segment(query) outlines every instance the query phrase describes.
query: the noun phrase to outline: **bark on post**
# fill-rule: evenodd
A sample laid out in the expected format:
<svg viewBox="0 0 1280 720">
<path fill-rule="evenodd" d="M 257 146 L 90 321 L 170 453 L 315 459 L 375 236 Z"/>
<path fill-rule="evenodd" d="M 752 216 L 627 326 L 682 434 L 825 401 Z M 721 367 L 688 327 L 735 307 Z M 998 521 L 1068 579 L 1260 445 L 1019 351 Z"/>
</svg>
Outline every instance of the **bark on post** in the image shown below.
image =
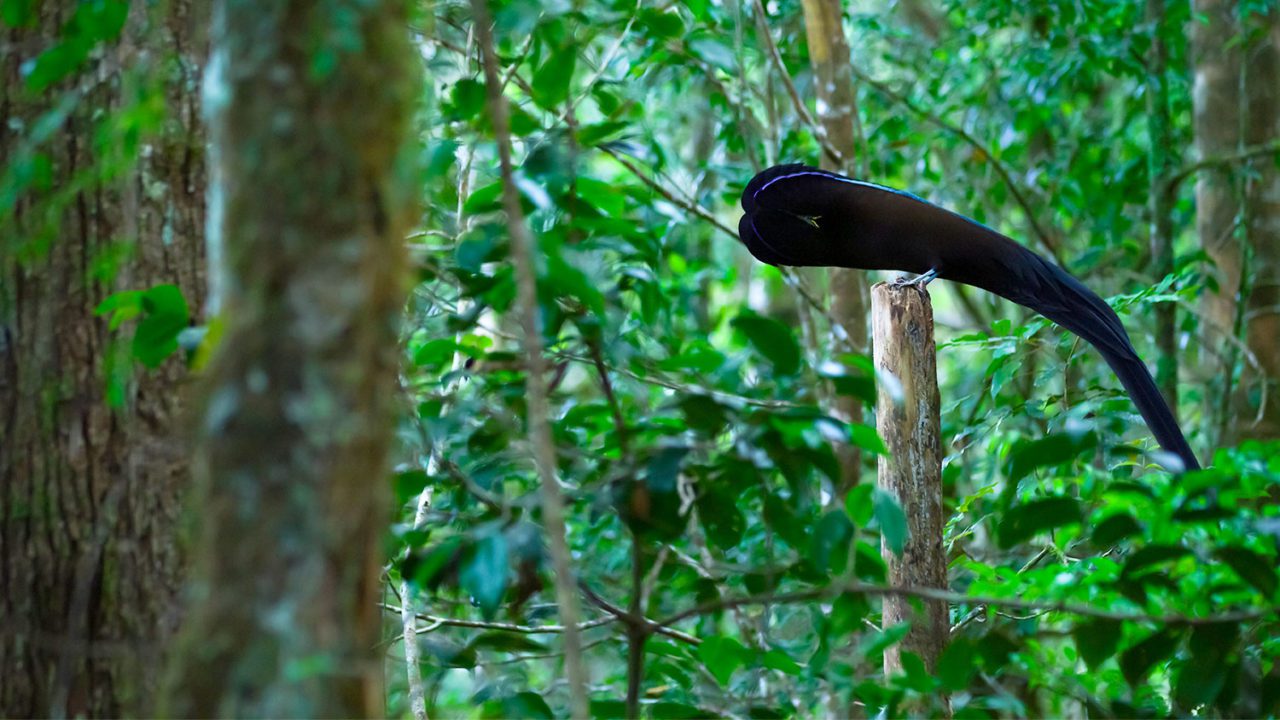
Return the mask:
<svg viewBox="0 0 1280 720">
<path fill-rule="evenodd" d="M 212 53 L 205 93 L 213 167 L 210 244 L 212 287 L 222 300 L 222 337 L 205 374 L 193 472 L 200 488 L 200 532 L 192 605 L 169 675 L 166 714 L 177 716 L 384 717 L 378 600 L 389 483 L 384 478 L 396 394 L 397 330 L 407 288 L 402 237 L 412 217 L 411 167 L 404 152 L 418 93 L 418 59 L 409 38 L 407 2 L 393 0 L 343 4 L 264 0 L 224 0 L 215 4 Z"/>
<path fill-rule="evenodd" d="M 896 400 L 887 383 L 879 383 L 877 406 L 877 429 L 889 452 L 878 460 L 878 485 L 898 499 L 907 517 L 909 533 L 901 557 L 886 546 L 882 547 L 891 586 L 947 588 L 947 568 L 942 539 L 944 525 L 941 476 L 940 399 L 937 383 L 933 315 L 928 291 L 914 286 L 896 287 L 880 282 L 871 289 L 874 360 L 878 373 L 890 373 L 901 382 L 901 396 Z M 901 653 L 907 650 L 920 656 L 931 673 L 949 638 L 948 604 L 941 601 L 922 601 L 923 615 L 913 609 L 913 603 L 904 597 L 886 596 L 883 602 L 883 625 L 886 629 L 908 619 L 913 626 L 903 642 L 885 651 L 885 675 L 901 672 Z"/>
</svg>

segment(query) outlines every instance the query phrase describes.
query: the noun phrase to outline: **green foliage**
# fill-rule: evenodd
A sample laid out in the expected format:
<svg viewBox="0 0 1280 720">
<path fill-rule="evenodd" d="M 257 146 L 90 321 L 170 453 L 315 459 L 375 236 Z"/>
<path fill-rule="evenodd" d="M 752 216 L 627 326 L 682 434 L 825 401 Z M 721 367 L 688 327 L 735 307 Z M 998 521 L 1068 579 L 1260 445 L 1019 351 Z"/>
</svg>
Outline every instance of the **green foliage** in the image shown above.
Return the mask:
<svg viewBox="0 0 1280 720">
<path fill-rule="evenodd" d="M 908 538 L 904 507 L 874 484 L 876 461 L 887 452 L 870 419 L 877 386 L 900 395 L 903 388 L 851 347 L 811 303 L 830 287 L 822 273 L 783 272 L 754 263 L 731 235 L 742 185 L 769 161 L 819 161 L 819 138 L 793 111 L 748 4 L 505 3 L 493 8 L 521 197 L 538 249 L 538 310 L 550 365 L 551 422 L 577 580 L 582 584 L 594 717 L 621 717 L 627 684 L 628 628 L 607 609 L 629 607 L 637 562 L 646 590 L 641 612 L 652 621 L 672 618 L 677 637 L 651 635 L 644 647 L 642 714 L 651 717 L 787 717 L 831 714 L 824 700 L 863 703 L 866 715 L 937 714 L 940 691 L 951 692 L 955 716 L 1237 714 L 1262 707 L 1276 663 L 1276 509 L 1266 501 L 1280 484 L 1280 447 L 1260 442 L 1218 452 L 1211 470 L 1175 477 L 1145 460 L 1150 436 L 1096 354 L 1052 325 L 978 293 L 931 286 L 937 308 L 950 590 L 978 600 L 951 602 L 955 634 L 932 675 L 918 656 L 904 652 L 904 674 L 883 678 L 882 655 L 906 636 L 907 624 L 879 631 L 883 595 L 850 583 L 885 584 L 883 548 L 900 555 Z M 1043 251 L 1031 218 L 1059 245 L 1063 264 L 1111 299 L 1145 354 L 1155 302 L 1199 303 L 1207 270 L 1202 254 L 1184 252 L 1174 275 L 1153 282 L 1146 273 L 1147 142 L 1142 121 L 1147 35 L 1139 2 L 982 2 L 940 4 L 941 36 L 931 40 L 884 7 L 859 7 L 844 18 L 860 71 L 884 84 L 857 83 L 863 141 L 850 151 L 861 173 L 964 212 Z M 424 134 L 429 204 L 413 242 L 424 259 L 406 330 L 404 453 L 396 480 L 407 523 L 422 487 L 435 492 L 424 530 L 397 534 L 402 572 L 429 613 L 474 623 L 490 619 L 532 630 L 560 622 L 541 541 L 539 487 L 527 438 L 526 380 L 495 148 L 465 6 L 433 5 Z M 425 636 L 441 650 L 423 656 L 436 715 L 544 713 L 565 714 L 558 633 L 538 634 L 539 647 L 475 640 L 497 630 L 443 625 Z M 800 3 L 770 3 L 768 27 L 801 96 L 814 96 Z M 1188 78 L 1170 74 L 1176 138 L 1190 144 Z M 1206 447 L 1201 390 L 1189 385 L 1182 410 L 1195 446 Z M 1190 185 L 1182 185 L 1177 206 L 1180 252 L 1193 246 Z M 862 482 L 845 485 L 838 456 L 860 449 Z M 855 399 L 865 414 L 852 420 L 833 411 L 833 397 Z M 1171 36 L 1172 68 L 1186 67 L 1185 40 Z M 1170 26 L 1189 20 L 1185 6 L 1176 6 Z"/>
</svg>

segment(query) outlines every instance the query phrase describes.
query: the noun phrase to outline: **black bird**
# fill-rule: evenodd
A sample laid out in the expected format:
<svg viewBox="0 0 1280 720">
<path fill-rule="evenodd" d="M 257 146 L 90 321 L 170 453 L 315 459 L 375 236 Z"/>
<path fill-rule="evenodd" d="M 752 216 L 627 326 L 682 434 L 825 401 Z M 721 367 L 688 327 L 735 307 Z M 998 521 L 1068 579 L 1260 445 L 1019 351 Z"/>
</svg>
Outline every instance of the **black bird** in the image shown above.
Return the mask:
<svg viewBox="0 0 1280 720">
<path fill-rule="evenodd" d="M 1059 266 L 984 225 L 908 193 L 803 165 L 777 165 L 758 174 L 748 184 L 740 200 L 745 213 L 739 224 L 739 237 L 756 258 L 771 265 L 806 266 L 833 266 L 869 270 L 893 270 L 918 273 L 914 282 L 926 283 L 936 277 L 975 286 L 1032 309 L 1091 343 L 1111 366 L 1162 447 L 1178 456 L 1187 470 L 1200 467 L 1145 364 L 1137 354 L 1117 315 L 1104 301 Z"/>
</svg>

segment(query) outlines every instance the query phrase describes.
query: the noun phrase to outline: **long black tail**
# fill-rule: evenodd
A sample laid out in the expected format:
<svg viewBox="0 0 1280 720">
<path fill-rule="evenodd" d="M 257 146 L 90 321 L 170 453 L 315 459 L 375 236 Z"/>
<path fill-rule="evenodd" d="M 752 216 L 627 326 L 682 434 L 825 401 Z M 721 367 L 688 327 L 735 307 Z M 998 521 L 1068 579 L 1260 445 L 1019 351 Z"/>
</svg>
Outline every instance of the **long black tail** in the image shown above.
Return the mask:
<svg viewBox="0 0 1280 720">
<path fill-rule="evenodd" d="M 1056 265 L 1025 249 L 1035 261 L 1029 261 L 1027 266 L 1036 268 L 1031 277 L 1025 277 L 1013 288 L 1003 288 L 997 292 L 1036 311 L 1086 340 L 1097 349 L 1120 380 L 1162 448 L 1179 456 L 1186 470 L 1200 469 L 1199 464 L 1170 409 L 1146 366 L 1136 352 L 1117 315 L 1101 298 Z"/>
</svg>

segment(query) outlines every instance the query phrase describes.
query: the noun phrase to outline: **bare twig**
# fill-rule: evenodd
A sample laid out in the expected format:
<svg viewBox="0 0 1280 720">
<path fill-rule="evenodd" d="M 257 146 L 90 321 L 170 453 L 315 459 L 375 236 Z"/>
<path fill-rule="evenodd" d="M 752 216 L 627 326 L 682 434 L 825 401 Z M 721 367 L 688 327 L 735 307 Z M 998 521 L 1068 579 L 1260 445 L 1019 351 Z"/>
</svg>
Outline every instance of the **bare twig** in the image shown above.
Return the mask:
<svg viewBox="0 0 1280 720">
<path fill-rule="evenodd" d="M 811 129 L 818 140 L 825 154 L 840 167 L 845 167 L 846 161 L 843 152 L 832 144 L 824 126 L 815 121 L 797 90 L 792 80 L 779 51 L 773 40 L 767 24 L 767 14 L 761 0 L 754 0 L 754 6 L 758 21 L 758 31 L 764 41 L 772 62 L 781 78 L 798 116 Z"/>
<path fill-rule="evenodd" d="M 1243 147 L 1236 152 L 1207 158 L 1188 164 L 1168 177 L 1166 192 L 1173 193 L 1179 184 L 1191 176 L 1205 169 L 1224 167 L 1243 162 L 1265 155 L 1274 155 L 1280 153 L 1280 139 L 1267 143 Z"/>
<path fill-rule="evenodd" d="M 577 720 L 589 718 L 586 680 L 579 634 L 577 628 L 579 613 L 566 537 L 564 507 L 556 472 L 555 449 L 548 418 L 549 409 L 536 286 L 535 263 L 531 237 L 524 219 L 512 164 L 508 111 L 499 80 L 499 70 L 490 27 L 490 18 L 486 0 L 472 0 L 474 23 L 483 60 L 490 117 L 497 142 L 503 187 L 503 197 L 509 229 L 511 253 L 514 262 L 528 368 L 526 379 L 529 434 L 542 487 L 542 514 L 555 576 L 557 602 L 564 627 L 563 639 L 570 700 L 570 714 Z"/>
<path fill-rule="evenodd" d="M 726 598 L 701 604 L 658 621 L 659 626 L 670 626 L 687 619 L 723 610 L 752 605 L 798 603 L 830 598 L 843 592 L 882 596 L 886 595 L 914 597 L 960 604 L 974 604 L 1011 609 L 1055 612 L 1109 620 L 1152 623 L 1170 625 L 1199 626 L 1230 622 L 1244 622 L 1280 615 L 1280 607 L 1233 611 L 1216 615 L 1198 616 L 1171 614 L 1126 613 L 1100 609 L 1061 601 L 1041 601 L 975 596 L 927 587 L 890 587 L 861 582 L 852 582 L 822 589 L 736 598 Z"/>
<path fill-rule="evenodd" d="M 701 640 L 696 637 L 666 626 L 666 623 L 657 622 L 639 615 L 633 615 L 628 611 L 610 602 L 584 584 L 580 584 L 583 592 L 591 602 L 612 615 L 614 619 L 626 622 L 635 622 L 645 627 L 650 632 L 663 635 L 682 642 L 695 645 L 700 644 Z"/>
<path fill-rule="evenodd" d="M 610 147 L 600 146 L 601 149 L 634 174 L 638 179 L 661 195 L 670 202 L 684 210 L 710 223 L 717 229 L 731 237 L 737 239 L 737 233 L 732 229 L 717 219 L 707 210 L 691 200 L 677 195 L 672 191 L 650 177 L 634 163 L 624 155 Z"/>
</svg>

